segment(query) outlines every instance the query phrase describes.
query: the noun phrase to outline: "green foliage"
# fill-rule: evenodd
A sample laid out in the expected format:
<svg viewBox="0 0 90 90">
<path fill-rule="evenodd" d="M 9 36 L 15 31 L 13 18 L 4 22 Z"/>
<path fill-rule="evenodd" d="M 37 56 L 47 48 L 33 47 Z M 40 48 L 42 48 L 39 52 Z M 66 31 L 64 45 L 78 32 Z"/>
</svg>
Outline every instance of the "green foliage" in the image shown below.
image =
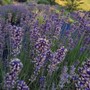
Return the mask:
<svg viewBox="0 0 90 90">
<path fill-rule="evenodd" d="M 55 5 L 55 3 L 56 5 L 55 0 L 38 0 L 38 2 L 36 3 L 41 4 L 46 4 Z"/>
<path fill-rule="evenodd" d="M 61 0 L 67 2 L 65 3 L 66 5 L 67 10 L 71 11 L 80 9 L 78 7 L 82 4 L 83 4 L 82 0 Z"/>
<path fill-rule="evenodd" d="M 2 5 L 4 5 L 11 4 L 13 0 L 1 0 L 0 3 Z"/>
</svg>

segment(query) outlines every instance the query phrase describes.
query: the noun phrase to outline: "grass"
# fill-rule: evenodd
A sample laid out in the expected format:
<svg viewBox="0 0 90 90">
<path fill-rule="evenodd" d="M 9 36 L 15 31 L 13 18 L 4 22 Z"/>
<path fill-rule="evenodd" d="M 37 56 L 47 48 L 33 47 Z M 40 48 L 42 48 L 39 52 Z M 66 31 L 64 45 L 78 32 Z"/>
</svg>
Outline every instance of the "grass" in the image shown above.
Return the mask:
<svg viewBox="0 0 90 90">
<path fill-rule="evenodd" d="M 83 0 L 81 1 L 85 3 L 79 6 L 81 7 L 78 8 L 82 8 L 82 9 L 87 11 L 90 10 L 90 0 Z M 61 0 L 55 0 L 57 3 L 63 6 L 65 6 L 65 2 Z"/>
</svg>

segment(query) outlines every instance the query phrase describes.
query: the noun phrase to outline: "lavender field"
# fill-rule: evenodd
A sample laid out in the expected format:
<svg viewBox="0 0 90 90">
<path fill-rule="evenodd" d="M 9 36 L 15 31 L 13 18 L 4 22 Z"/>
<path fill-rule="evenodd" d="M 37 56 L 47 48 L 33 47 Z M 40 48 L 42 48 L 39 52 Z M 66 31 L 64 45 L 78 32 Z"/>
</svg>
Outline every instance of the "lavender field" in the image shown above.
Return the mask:
<svg viewBox="0 0 90 90">
<path fill-rule="evenodd" d="M 53 6 L 48 5 L 32 3 L 23 4 L 16 4 L 4 5 L 0 6 L 0 90 L 90 90 L 90 11 L 86 11 L 80 10 L 71 12 L 67 11 L 64 7 L 61 7 L 57 5 L 51 5 Z"/>
</svg>

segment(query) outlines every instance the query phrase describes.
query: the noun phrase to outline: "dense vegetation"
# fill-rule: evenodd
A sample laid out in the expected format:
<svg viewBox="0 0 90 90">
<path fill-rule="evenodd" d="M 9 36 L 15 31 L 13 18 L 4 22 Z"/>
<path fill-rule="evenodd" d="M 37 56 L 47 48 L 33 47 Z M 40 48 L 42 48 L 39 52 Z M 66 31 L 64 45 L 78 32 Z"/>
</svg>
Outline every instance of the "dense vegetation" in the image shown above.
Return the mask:
<svg viewBox="0 0 90 90">
<path fill-rule="evenodd" d="M 28 4 L 12 5 L 8 5 L 0 6 L 0 90 L 89 90 L 90 88 L 90 12 L 82 11 L 78 10 L 78 11 L 69 12 L 63 8 L 56 5 L 53 6 L 41 4 L 39 5 L 35 3 L 26 3 Z"/>
</svg>

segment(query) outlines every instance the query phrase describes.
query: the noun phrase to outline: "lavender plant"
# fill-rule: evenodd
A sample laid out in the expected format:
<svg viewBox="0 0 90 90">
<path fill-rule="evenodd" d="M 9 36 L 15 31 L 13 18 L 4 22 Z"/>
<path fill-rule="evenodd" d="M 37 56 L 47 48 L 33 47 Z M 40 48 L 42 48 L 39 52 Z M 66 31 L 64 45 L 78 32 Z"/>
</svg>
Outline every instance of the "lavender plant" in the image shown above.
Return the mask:
<svg viewBox="0 0 90 90">
<path fill-rule="evenodd" d="M 86 90 L 90 89 L 90 60 L 89 59 L 87 60 L 84 62 L 83 61 L 82 67 L 80 67 L 78 71 L 80 72 L 78 72 L 79 74 L 76 84 L 75 82 L 76 90 L 82 89 Z"/>
<path fill-rule="evenodd" d="M 70 13 L 66 13 L 65 10 L 62 10 L 58 13 L 56 10 L 56 6 L 42 5 L 38 5 L 34 3 L 27 4 L 21 5 L 14 6 L 16 5 L 4 6 L 0 7 L 0 56 L 0 60 L 4 61 L 5 59 L 7 62 L 7 64 L 5 64 L 0 61 L 0 89 L 3 90 L 3 89 L 10 90 L 29 90 L 29 88 L 32 90 L 74 90 L 77 85 L 75 86 L 73 82 L 79 82 L 82 79 L 82 76 L 78 79 L 81 79 L 78 81 L 77 80 L 78 76 L 82 75 L 82 74 L 77 73 L 78 68 L 83 61 L 90 56 L 90 43 L 89 37 L 90 39 L 89 26 L 89 12 L 85 12 L 79 11 Z M 80 63 L 76 65 L 78 66 L 73 65 L 76 60 Z M 85 63 L 85 68 L 88 67 L 87 63 L 86 65 Z M 6 70 L 2 67 L 7 67 L 7 69 Z M 84 85 L 88 86 L 88 82 Z M 75 79 L 76 81 L 72 81 Z M 3 88 L 3 84 L 4 82 L 4 86 Z M 13 60 L 10 59 L 13 58 Z M 87 72 L 84 73 L 87 74 Z"/>
<path fill-rule="evenodd" d="M 64 48 L 64 46 L 61 47 L 61 48 L 57 50 L 58 51 L 53 54 L 53 59 L 52 59 L 50 64 L 48 68 L 49 68 L 48 73 L 51 74 L 58 69 L 57 65 L 61 63 L 61 61 L 62 63 L 64 59 L 67 51 L 68 50 Z"/>
<path fill-rule="evenodd" d="M 23 80 L 18 80 L 17 83 L 17 90 L 31 90 L 29 88 Z"/>
<path fill-rule="evenodd" d="M 21 27 L 11 26 L 10 27 L 10 31 L 9 29 L 10 35 L 10 41 L 11 51 L 11 55 L 16 56 L 19 54 L 22 46 L 23 34 L 23 29 Z"/>
<path fill-rule="evenodd" d="M 19 59 L 15 58 L 17 59 L 13 59 L 10 63 L 10 72 L 6 74 L 8 75 L 5 76 L 4 83 L 4 88 L 6 88 L 8 90 L 14 88 L 15 88 L 16 81 L 18 78 L 18 76 L 23 66 Z"/>
</svg>

